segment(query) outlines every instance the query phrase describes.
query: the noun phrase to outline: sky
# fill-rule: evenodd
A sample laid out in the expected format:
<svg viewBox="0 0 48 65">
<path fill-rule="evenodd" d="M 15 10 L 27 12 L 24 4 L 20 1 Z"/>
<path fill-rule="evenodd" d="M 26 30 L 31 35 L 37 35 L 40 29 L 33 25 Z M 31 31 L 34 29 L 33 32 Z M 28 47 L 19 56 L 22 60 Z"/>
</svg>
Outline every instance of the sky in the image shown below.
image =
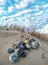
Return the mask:
<svg viewBox="0 0 48 65">
<path fill-rule="evenodd" d="M 5 25 L 9 26 L 13 24 L 13 25 L 17 24 L 18 25 L 23 26 L 27 28 L 29 27 L 29 28 L 33 27 L 31 28 L 36 28 L 38 30 L 42 30 L 40 31 L 44 30 L 44 32 L 46 28 L 47 28 L 46 32 L 48 29 L 48 25 L 47 27 L 48 23 L 48 0 L 0 0 L 0 26 L 5 26 Z"/>
</svg>

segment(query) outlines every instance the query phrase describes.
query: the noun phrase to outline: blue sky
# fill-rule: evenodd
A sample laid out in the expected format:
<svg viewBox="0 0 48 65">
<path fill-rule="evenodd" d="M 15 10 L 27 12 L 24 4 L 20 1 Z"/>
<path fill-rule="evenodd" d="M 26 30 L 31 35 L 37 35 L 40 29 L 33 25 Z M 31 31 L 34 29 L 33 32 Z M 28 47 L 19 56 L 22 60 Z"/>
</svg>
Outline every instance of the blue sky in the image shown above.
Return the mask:
<svg viewBox="0 0 48 65">
<path fill-rule="evenodd" d="M 13 25 L 16 24 L 21 26 L 30 27 L 35 27 L 41 29 L 45 27 L 48 23 L 48 0 L 0 0 L 0 26 L 8 25 L 9 27 L 12 23 Z"/>
</svg>

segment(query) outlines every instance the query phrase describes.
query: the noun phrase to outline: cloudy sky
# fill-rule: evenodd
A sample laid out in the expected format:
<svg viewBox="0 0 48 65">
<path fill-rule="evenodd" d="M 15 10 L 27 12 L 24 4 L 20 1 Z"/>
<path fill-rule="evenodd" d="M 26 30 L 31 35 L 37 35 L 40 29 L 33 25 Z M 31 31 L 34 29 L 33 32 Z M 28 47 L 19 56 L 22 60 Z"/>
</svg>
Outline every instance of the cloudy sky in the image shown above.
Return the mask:
<svg viewBox="0 0 48 65">
<path fill-rule="evenodd" d="M 48 23 L 48 0 L 0 0 L 0 26 L 8 25 L 9 27 L 12 23 L 13 25 L 16 24 L 21 26 L 30 27 L 34 27 L 38 29 L 43 29 L 47 28 L 48 30 L 48 25 L 47 27 Z"/>
</svg>

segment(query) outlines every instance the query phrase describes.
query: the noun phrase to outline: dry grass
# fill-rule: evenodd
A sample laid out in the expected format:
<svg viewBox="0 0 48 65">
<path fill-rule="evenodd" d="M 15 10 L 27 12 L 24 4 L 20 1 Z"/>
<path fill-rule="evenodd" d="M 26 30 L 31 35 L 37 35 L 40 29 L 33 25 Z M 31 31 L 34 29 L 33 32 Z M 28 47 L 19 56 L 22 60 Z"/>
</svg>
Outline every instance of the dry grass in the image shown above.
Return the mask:
<svg viewBox="0 0 48 65">
<path fill-rule="evenodd" d="M 48 34 L 40 34 L 39 37 L 41 39 L 44 41 L 48 42 Z"/>
<path fill-rule="evenodd" d="M 34 32 L 33 32 L 29 34 L 31 34 L 31 35 L 36 37 L 44 41 L 48 42 L 48 34 L 42 34 Z"/>
<path fill-rule="evenodd" d="M 13 29 L 11 25 L 8 29 L 8 27 L 0 27 L 0 30 L 9 31 L 15 31 L 15 33 L 11 33 L 13 34 L 6 32 L 7 33 L 3 32 L 0 32 L 0 36 L 6 37 L 14 35 L 18 33 L 17 31 L 19 31 L 23 33 L 25 33 L 24 28 L 18 27 L 20 26 L 14 26 Z M 33 31 L 34 32 L 30 32 L 31 35 L 36 37 L 44 41 L 48 42 L 48 34 L 41 34 L 37 32 Z M 1 33 L 2 33 L 2 34 L 1 35 Z M 21 37 L 22 37 L 22 36 L 21 35 Z"/>
</svg>

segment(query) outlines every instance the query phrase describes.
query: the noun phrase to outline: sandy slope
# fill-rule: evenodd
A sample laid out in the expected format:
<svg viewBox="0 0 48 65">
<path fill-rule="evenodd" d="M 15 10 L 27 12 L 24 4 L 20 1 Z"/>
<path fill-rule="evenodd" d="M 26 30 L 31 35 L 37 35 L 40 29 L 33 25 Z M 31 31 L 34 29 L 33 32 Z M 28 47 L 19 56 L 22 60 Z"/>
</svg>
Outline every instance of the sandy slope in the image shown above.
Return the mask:
<svg viewBox="0 0 48 65">
<path fill-rule="evenodd" d="M 7 49 L 11 47 L 12 47 L 12 46 L 13 43 L 17 43 L 21 40 L 25 40 L 21 38 L 21 32 L 17 31 L 12 32 L 14 31 L 7 32 L 5 31 L 0 31 L 0 65 L 48 65 L 48 61 L 46 61 L 46 60 L 42 58 L 42 54 L 44 51 L 44 50 L 40 48 L 36 50 L 34 50 L 28 51 L 27 57 L 25 58 L 21 58 L 20 61 L 14 64 L 13 64 L 10 62 L 9 62 L 8 58 L 10 54 L 7 53 Z M 48 50 L 48 48 L 47 44 L 46 44 L 43 42 L 37 39 L 36 40 L 40 43 L 40 47 L 41 46 L 47 50 Z M 32 37 L 28 35 L 29 34 L 24 34 L 24 38 L 27 37 Z"/>
</svg>

